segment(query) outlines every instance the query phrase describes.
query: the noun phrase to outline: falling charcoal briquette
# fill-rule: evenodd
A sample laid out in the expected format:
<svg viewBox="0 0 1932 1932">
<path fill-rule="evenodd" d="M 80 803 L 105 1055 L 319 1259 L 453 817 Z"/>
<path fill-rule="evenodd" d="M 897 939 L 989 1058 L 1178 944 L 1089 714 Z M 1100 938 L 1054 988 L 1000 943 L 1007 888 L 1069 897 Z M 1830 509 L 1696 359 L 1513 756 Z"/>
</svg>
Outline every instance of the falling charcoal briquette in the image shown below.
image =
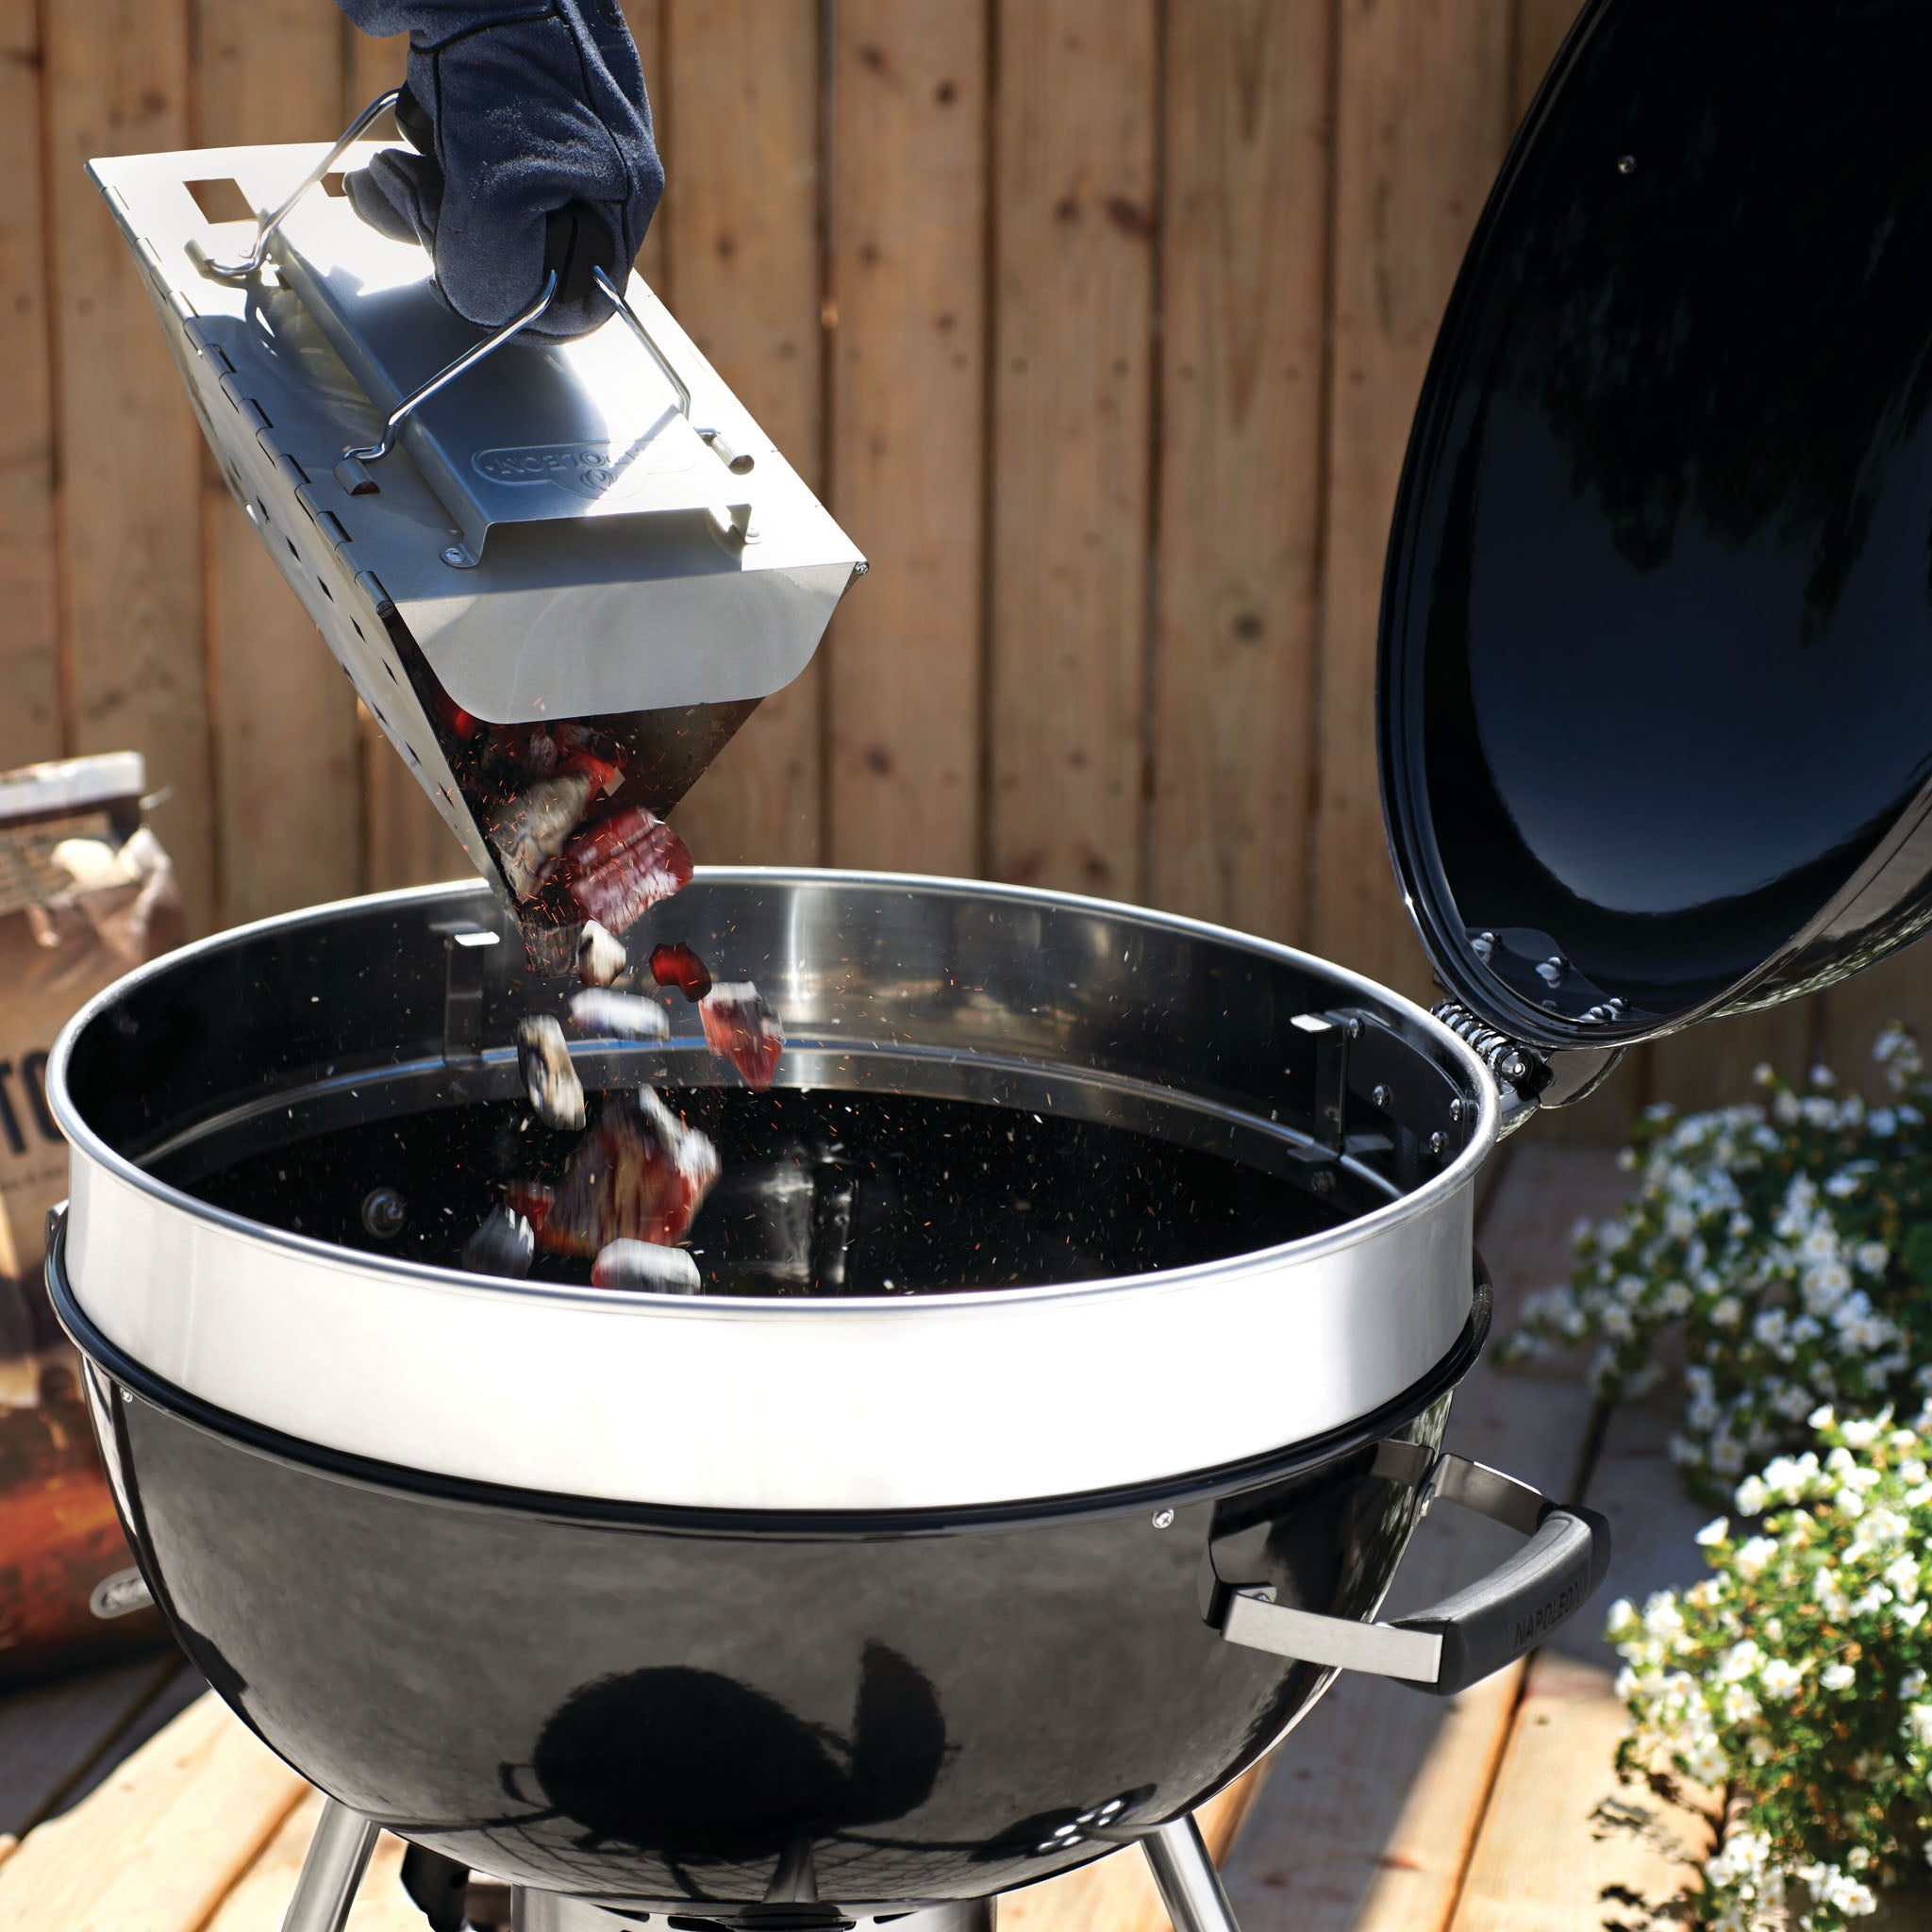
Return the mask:
<svg viewBox="0 0 1932 1932">
<path fill-rule="evenodd" d="M 591 1258 L 613 1241 L 629 1238 L 671 1246 L 680 1241 L 721 1170 L 717 1151 L 707 1135 L 677 1119 L 648 1086 L 632 1096 L 607 1099 L 593 1129 L 575 1148 L 557 1187 L 517 1182 L 505 1190 L 511 1206 L 529 1217 L 540 1248 Z"/>
<path fill-rule="evenodd" d="M 670 1033 L 670 1018 L 664 1008 L 654 1001 L 638 995 L 591 988 L 574 994 L 569 1005 L 573 1024 L 585 1035 L 644 1040 L 665 1039 Z"/>
<path fill-rule="evenodd" d="M 571 1059 L 561 1026 L 553 1016 L 528 1016 L 519 1021 L 517 1032 L 519 1066 L 531 1105 L 542 1124 L 559 1129 L 582 1129 L 588 1118 L 584 1093 Z"/>
<path fill-rule="evenodd" d="M 622 941 L 596 922 L 589 921 L 583 926 L 577 941 L 576 960 L 579 978 L 587 988 L 608 988 L 624 974 L 627 966 L 627 956 Z"/>
<path fill-rule="evenodd" d="M 617 813 L 570 841 L 561 854 L 557 875 L 577 909 L 616 935 L 624 933 L 650 908 L 688 886 L 693 871 L 691 856 L 678 835 L 643 807 Z"/>
<path fill-rule="evenodd" d="M 653 948 L 649 958 L 650 971 L 658 986 L 676 986 L 691 1003 L 701 1002 L 712 988 L 711 977 L 702 959 L 687 942 L 679 941 L 673 943 L 660 943 Z"/>
<path fill-rule="evenodd" d="M 528 1274 L 535 1256 L 535 1236 L 527 1220 L 511 1208 L 500 1205 L 491 1209 L 461 1249 L 460 1265 L 466 1272 L 520 1280 Z"/>
<path fill-rule="evenodd" d="M 552 979 L 568 975 L 579 955 L 580 940 L 579 929 L 574 922 L 553 925 L 536 918 L 525 918 L 522 924 L 527 971 L 535 978 Z"/>
<path fill-rule="evenodd" d="M 621 1238 L 607 1244 L 597 1255 L 591 1268 L 591 1282 L 596 1288 L 678 1294 L 701 1293 L 701 1279 L 693 1257 L 684 1248 Z"/>
<path fill-rule="evenodd" d="M 700 1003 L 700 1014 L 707 1042 L 712 1054 L 729 1059 L 751 1088 L 762 1091 L 771 1086 L 784 1044 L 783 1027 L 752 982 L 716 983 Z"/>
<path fill-rule="evenodd" d="M 584 816 L 591 798 L 618 775 L 615 766 L 583 754 L 571 759 L 555 776 L 542 779 L 491 808 L 483 827 L 515 896 L 525 900 L 535 892 L 547 862 L 558 855 Z"/>
</svg>

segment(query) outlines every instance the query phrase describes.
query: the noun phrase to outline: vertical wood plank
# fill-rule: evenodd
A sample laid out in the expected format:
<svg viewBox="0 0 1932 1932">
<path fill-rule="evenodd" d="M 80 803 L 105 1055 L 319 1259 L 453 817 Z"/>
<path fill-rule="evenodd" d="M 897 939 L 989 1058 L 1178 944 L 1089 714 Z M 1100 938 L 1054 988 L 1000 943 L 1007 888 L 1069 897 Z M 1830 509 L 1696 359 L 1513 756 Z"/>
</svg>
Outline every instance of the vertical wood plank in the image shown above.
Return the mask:
<svg viewBox="0 0 1932 1932">
<path fill-rule="evenodd" d="M 1527 108 L 1579 10 L 1579 0 L 1516 0 L 1513 61 L 1515 74 L 1513 111 L 1519 120 Z"/>
<path fill-rule="evenodd" d="M 665 97 L 663 83 L 665 52 L 664 21 L 667 0 L 620 0 L 621 8 L 638 49 L 653 117 L 654 135 L 661 146 L 664 133 L 663 111 Z M 661 296 L 665 257 L 666 215 L 661 204 L 636 259 L 636 268 Z"/>
<path fill-rule="evenodd" d="M 213 459 L 203 460 L 208 653 L 213 706 L 220 920 L 231 924 L 352 893 L 359 881 L 361 835 L 360 762 L 353 691 L 320 636 L 231 496 Z M 198 0 L 199 142 L 209 146 L 334 138 L 341 123 L 343 43 L 340 18 L 306 0 Z"/>
<path fill-rule="evenodd" d="M 1650 1098 L 1690 1111 L 1751 1101 L 1761 1096 L 1751 1077 L 1756 1065 L 1768 1061 L 1785 1078 L 1802 1079 L 1816 1057 L 1816 1030 L 1823 1014 L 1821 1002 L 1815 997 L 1785 1004 L 1763 1012 L 1710 1022 L 1658 1041 L 1651 1047 Z"/>
<path fill-rule="evenodd" d="M 1870 1057 L 1874 1041 L 1883 1026 L 1896 1020 L 1912 1028 L 1926 1050 L 1932 1053 L 1932 945 L 1922 939 L 1880 964 L 1823 994 L 1821 1025 L 1816 1044 L 1818 1057 L 1835 1072 L 1843 1086 L 1874 1097 L 1886 1091 Z"/>
<path fill-rule="evenodd" d="M 34 0 L 5 0 L 0 6 L 0 177 L 8 186 L 0 215 L 0 770 L 58 756 L 62 748 L 54 536 L 54 450 L 44 250 L 41 92 L 42 52 Z"/>
<path fill-rule="evenodd" d="M 832 292 L 836 308 L 831 408 L 833 507 L 874 567 L 841 609 L 826 650 L 832 731 L 828 781 L 830 858 L 838 864 L 962 874 L 977 869 L 979 732 L 981 724 L 986 24 L 983 0 L 839 0 L 832 75 Z"/>
<path fill-rule="evenodd" d="M 1304 938 L 1307 798 L 1314 750 L 1314 630 L 1319 557 L 1321 389 L 1328 210 L 1330 9 L 1277 7 L 1267 0 L 1172 0 L 1168 22 L 1160 497 L 1153 821 L 1147 893 L 1159 906 L 1293 941 Z"/>
<path fill-rule="evenodd" d="M 809 486 L 823 485 L 822 272 L 819 209 L 820 9 L 816 0 L 672 0 L 668 14 L 666 134 L 668 274 L 679 321 Z M 679 809 L 679 829 L 700 861 L 817 862 L 822 856 L 823 651 L 800 679 L 767 699 Z"/>
<path fill-rule="evenodd" d="M 1140 890 L 1151 408 L 1151 308 L 1157 214 L 1157 8 L 1146 0 L 1001 0 L 994 168 L 997 230 L 992 414 L 997 479 L 993 494 L 990 844 L 992 869 L 999 877 L 1132 898 Z"/>
<path fill-rule="evenodd" d="M 413 768 L 407 765 L 358 698 L 354 705 L 363 787 L 363 843 L 360 858 L 359 890 L 380 891 L 466 876 L 472 871 L 463 850 L 419 784 Z"/>
<path fill-rule="evenodd" d="M 150 784 L 171 793 L 153 820 L 176 866 L 190 931 L 207 931 L 215 907 L 215 861 L 201 541 L 201 441 L 134 260 L 81 166 L 92 156 L 180 148 L 190 144 L 190 23 L 186 0 L 98 0 L 98 5 L 43 8 L 48 220 L 59 244 L 49 252 L 58 343 L 55 397 L 59 456 L 58 527 L 68 688 L 73 693 L 72 750 L 137 749 L 145 755 Z"/>
<path fill-rule="evenodd" d="M 459 847 L 414 777 L 358 702 L 351 703 L 358 754 L 362 831 L 358 883 L 361 891 L 386 891 L 459 875 L 468 869 Z M 338 125 L 345 125 L 370 100 L 405 80 L 408 45 L 405 34 L 373 39 L 341 19 L 343 80 Z M 392 131 L 386 120 L 373 132 L 387 139 Z"/>
<path fill-rule="evenodd" d="M 1400 7 L 1341 0 L 1337 105 L 1333 365 L 1328 461 L 1328 541 L 1320 679 L 1321 728 L 1314 936 L 1319 950 L 1421 998 L 1431 983 L 1387 858 L 1376 771 L 1373 680 L 1383 558 L 1409 425 L 1441 312 L 1503 151 L 1510 123 L 1511 10 L 1482 0 L 1419 0 Z"/>
<path fill-rule="evenodd" d="M 408 36 L 399 34 L 377 39 L 362 33 L 343 18 L 339 22 L 344 37 L 341 62 L 343 89 L 340 120 L 344 126 L 375 96 L 402 83 L 406 76 Z M 378 138 L 386 138 L 391 130 L 386 121 L 372 132 Z"/>
</svg>

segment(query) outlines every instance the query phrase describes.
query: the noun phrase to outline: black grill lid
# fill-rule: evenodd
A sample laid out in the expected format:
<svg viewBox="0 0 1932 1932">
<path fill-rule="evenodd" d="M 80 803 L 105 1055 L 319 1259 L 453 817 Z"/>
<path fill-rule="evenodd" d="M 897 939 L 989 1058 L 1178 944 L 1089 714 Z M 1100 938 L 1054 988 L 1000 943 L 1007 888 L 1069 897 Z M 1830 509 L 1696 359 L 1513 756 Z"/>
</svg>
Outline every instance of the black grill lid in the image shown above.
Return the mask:
<svg viewBox="0 0 1932 1932">
<path fill-rule="evenodd" d="M 1877 960 L 1932 919 L 1932 11 L 1919 0 L 1599 0 L 1586 9 L 1516 140 L 1464 261 L 1423 391 L 1397 502 L 1381 612 L 1379 716 L 1385 811 L 1397 869 L 1425 947 L 1454 998 L 1511 1038 L 1544 1049 L 1624 1043 L 1812 990 Z"/>
</svg>

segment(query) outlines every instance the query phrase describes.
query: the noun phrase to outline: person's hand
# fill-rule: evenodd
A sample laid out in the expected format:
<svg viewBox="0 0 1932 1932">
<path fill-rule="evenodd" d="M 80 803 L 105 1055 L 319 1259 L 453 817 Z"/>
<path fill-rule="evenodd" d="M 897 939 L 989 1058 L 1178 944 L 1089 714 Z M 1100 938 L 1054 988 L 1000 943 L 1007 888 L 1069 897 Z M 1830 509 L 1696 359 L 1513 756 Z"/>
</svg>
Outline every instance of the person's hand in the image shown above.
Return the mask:
<svg viewBox="0 0 1932 1932">
<path fill-rule="evenodd" d="M 398 124 L 417 153 L 389 149 L 344 183 L 357 213 L 386 235 L 419 242 L 432 253 L 437 286 L 457 313 L 484 327 L 502 326 L 535 302 L 549 268 L 558 272 L 558 293 L 530 332 L 559 339 L 593 330 L 613 311 L 590 276 L 599 265 L 622 290 L 664 186 L 640 60 L 615 0 L 338 0 L 349 19 L 370 34 L 410 33 L 408 81 L 396 108 Z"/>
</svg>

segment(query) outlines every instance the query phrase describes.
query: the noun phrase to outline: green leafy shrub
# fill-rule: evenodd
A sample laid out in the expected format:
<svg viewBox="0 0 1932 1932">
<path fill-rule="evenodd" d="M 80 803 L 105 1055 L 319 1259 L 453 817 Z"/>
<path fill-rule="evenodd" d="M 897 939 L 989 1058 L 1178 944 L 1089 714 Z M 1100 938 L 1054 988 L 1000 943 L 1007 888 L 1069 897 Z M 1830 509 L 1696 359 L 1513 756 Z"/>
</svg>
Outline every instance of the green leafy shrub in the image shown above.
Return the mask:
<svg viewBox="0 0 1932 1932">
<path fill-rule="evenodd" d="M 1874 1050 L 1894 1097 L 1884 1106 L 1840 1094 L 1829 1072 L 1816 1068 L 1802 1091 L 1759 1068 L 1766 1102 L 1680 1117 L 1668 1108 L 1651 1109 L 1624 1161 L 1641 1176 L 1637 1197 L 1610 1221 L 1577 1228 L 1578 1263 L 1571 1283 L 1532 1298 L 1521 1325 L 1500 1347 L 1505 1360 L 1554 1346 L 1598 1345 L 1591 1374 L 1597 1392 L 1614 1402 L 1644 1392 L 1664 1373 L 1660 1342 L 1681 1329 L 1688 1401 L 1673 1451 L 1693 1491 L 1715 1499 L 1753 1462 L 1810 1440 L 1805 1418 L 1822 1402 L 1866 1414 L 1889 1402 L 1909 1409 L 1932 1388 L 1932 1090 L 1914 1039 L 1896 1025 L 1882 1033 Z"/>
<path fill-rule="evenodd" d="M 1626 1661 L 1618 1682 L 1633 1724 L 1618 1758 L 1625 1775 L 1647 1774 L 1681 1798 L 1680 1778 L 1715 1790 L 1724 1801 L 1724 1840 L 1707 1863 L 1697 1917 L 1712 1932 L 1754 1932 L 1785 1924 L 1789 1907 L 1807 1932 L 1834 1932 L 1874 1909 L 1879 1891 L 1924 1879 L 1932 1834 L 1932 1633 L 1925 1591 L 1932 1582 L 1932 1404 L 1910 1428 L 1894 1427 L 1889 1411 L 1874 1421 L 1839 1422 L 1828 1407 L 1814 1413 L 1822 1449 L 1777 1458 L 1737 1488 L 1736 1508 L 1763 1524 L 1740 1540 L 1722 1518 L 1700 1534 L 1712 1574 L 1689 1591 L 1655 1594 L 1641 1612 L 1626 1601 L 1612 1606 L 1607 1633 Z"/>
</svg>

